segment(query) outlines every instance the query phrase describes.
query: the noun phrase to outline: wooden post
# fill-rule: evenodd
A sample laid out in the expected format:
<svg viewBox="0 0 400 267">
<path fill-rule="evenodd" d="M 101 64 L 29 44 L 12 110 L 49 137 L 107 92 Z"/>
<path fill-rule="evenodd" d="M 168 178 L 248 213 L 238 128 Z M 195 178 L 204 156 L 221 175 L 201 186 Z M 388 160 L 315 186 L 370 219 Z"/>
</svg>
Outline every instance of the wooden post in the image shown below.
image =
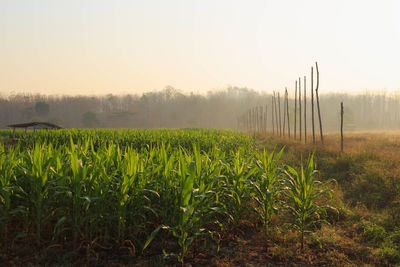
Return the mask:
<svg viewBox="0 0 400 267">
<path fill-rule="evenodd" d="M 316 91 L 317 105 L 319 121 L 320 129 L 321 143 L 324 144 L 323 136 L 322 123 L 320 111 L 319 98 L 318 92 L 319 86 L 319 74 L 318 65 L 316 61 L 315 65 L 316 63 L 317 80 Z"/>
<path fill-rule="evenodd" d="M 306 76 L 304 76 L 304 97 L 303 95 L 304 101 L 304 139 L 306 145 L 307 142 L 307 131 L 306 110 Z"/>
<path fill-rule="evenodd" d="M 260 106 L 260 123 L 261 127 L 260 132 L 264 132 L 264 126 L 265 128 L 264 121 L 264 107 L 262 106 Z"/>
<path fill-rule="evenodd" d="M 247 111 L 244 115 L 244 126 L 246 131 L 248 131 L 248 113 Z"/>
<path fill-rule="evenodd" d="M 301 80 L 299 77 L 299 84 L 298 82 L 299 86 L 299 139 L 301 143 L 302 137 L 302 120 L 301 103 Z"/>
<path fill-rule="evenodd" d="M 271 108 L 272 124 L 272 130 L 274 136 L 275 134 L 275 126 L 274 111 L 274 96 L 272 96 L 271 99 L 272 100 L 271 104 Z"/>
<path fill-rule="evenodd" d="M 294 138 L 296 141 L 296 136 L 297 120 L 296 122 L 297 118 L 297 81 L 296 79 L 295 86 L 295 103 L 294 118 Z"/>
<path fill-rule="evenodd" d="M 253 107 L 251 109 L 251 116 L 252 126 L 251 130 L 254 134 L 255 128 L 255 124 L 254 115 L 255 111 Z"/>
<path fill-rule="evenodd" d="M 251 132 L 251 109 L 249 109 L 248 112 L 248 131 Z"/>
<path fill-rule="evenodd" d="M 250 114 L 250 132 L 253 132 L 253 109 L 252 108 L 249 110 Z"/>
<path fill-rule="evenodd" d="M 260 117 L 261 111 L 259 106 L 257 106 L 257 120 L 258 128 L 258 132 L 262 132 L 261 131 L 262 126 L 261 128 L 261 122 Z"/>
<path fill-rule="evenodd" d="M 259 109 L 257 105 L 255 108 L 255 132 L 258 132 L 259 130 L 259 123 L 258 119 Z"/>
<path fill-rule="evenodd" d="M 277 104 L 276 93 L 274 98 L 275 112 L 275 117 L 276 129 L 276 133 L 278 136 L 279 129 L 278 114 L 277 108 Z"/>
<path fill-rule="evenodd" d="M 344 116 L 343 102 L 341 102 L 341 152 L 343 152 L 343 114 Z"/>
<path fill-rule="evenodd" d="M 282 136 L 282 130 L 281 119 L 281 115 L 280 100 L 280 94 L 278 91 L 277 95 L 278 93 L 278 102 L 279 118 L 279 126 L 280 136 Z"/>
<path fill-rule="evenodd" d="M 283 115 L 283 136 L 285 136 L 286 116 L 286 91 L 284 95 Z"/>
<path fill-rule="evenodd" d="M 254 128 L 253 112 L 253 108 L 251 108 L 250 111 L 250 119 L 251 123 L 250 132 L 253 132 Z"/>
<path fill-rule="evenodd" d="M 252 114 L 253 126 L 253 133 L 257 132 L 256 131 L 256 111 L 254 107 L 252 108 L 252 112 L 253 116 Z"/>
<path fill-rule="evenodd" d="M 312 118 L 312 128 L 313 140 L 313 144 L 315 144 L 315 134 L 314 117 L 314 101 L 313 84 L 313 67 L 311 67 L 311 104 L 312 116 L 311 120 Z"/>
<path fill-rule="evenodd" d="M 253 127 L 252 114 L 252 109 L 249 109 L 249 132 L 252 132 Z"/>
<path fill-rule="evenodd" d="M 247 118 L 246 116 L 247 124 L 247 131 L 250 132 L 250 110 L 247 110 Z"/>
<path fill-rule="evenodd" d="M 289 107 L 288 98 L 288 92 L 287 88 L 285 88 L 286 96 L 286 106 L 287 112 L 286 110 L 287 118 L 288 134 L 289 139 L 291 138 L 290 135 L 290 127 L 289 114 L 289 110 L 288 105 Z"/>
<path fill-rule="evenodd" d="M 260 130 L 259 128 L 260 133 L 263 132 L 264 128 L 263 121 L 263 112 L 264 114 L 263 110 L 263 106 L 259 106 L 259 112 L 260 110 L 259 116 L 259 120 Z"/>
<path fill-rule="evenodd" d="M 265 133 L 267 133 L 268 129 L 267 128 L 268 124 L 267 123 L 267 117 L 268 119 L 267 114 L 268 116 L 267 109 L 267 105 L 265 105 L 265 117 L 264 115 L 265 121 Z"/>
</svg>

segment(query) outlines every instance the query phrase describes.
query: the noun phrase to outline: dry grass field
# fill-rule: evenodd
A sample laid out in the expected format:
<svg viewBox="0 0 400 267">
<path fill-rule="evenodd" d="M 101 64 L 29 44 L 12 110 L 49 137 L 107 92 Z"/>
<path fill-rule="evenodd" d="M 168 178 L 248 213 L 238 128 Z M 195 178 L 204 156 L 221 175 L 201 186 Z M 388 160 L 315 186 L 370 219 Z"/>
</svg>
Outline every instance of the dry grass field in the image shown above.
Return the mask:
<svg viewBox="0 0 400 267">
<path fill-rule="evenodd" d="M 282 160 L 291 166 L 295 166 L 306 159 L 310 153 L 314 153 L 317 166 L 322 180 L 333 178 L 338 182 L 335 192 L 330 204 L 339 210 L 339 214 L 331 213 L 330 224 L 326 224 L 320 229 L 309 236 L 308 243 L 310 261 L 305 264 L 313 264 L 317 258 L 318 264 L 341 265 L 399 265 L 400 259 L 400 131 L 371 131 L 367 132 L 360 132 L 344 133 L 344 152 L 340 153 L 340 135 L 331 133 L 325 136 L 325 145 L 321 145 L 317 136 L 317 145 L 312 145 L 312 136 L 308 137 L 308 144 L 302 144 L 297 141 L 268 136 L 259 136 L 258 141 L 259 145 L 271 148 L 275 147 L 280 148 L 285 146 L 285 151 Z"/>
</svg>

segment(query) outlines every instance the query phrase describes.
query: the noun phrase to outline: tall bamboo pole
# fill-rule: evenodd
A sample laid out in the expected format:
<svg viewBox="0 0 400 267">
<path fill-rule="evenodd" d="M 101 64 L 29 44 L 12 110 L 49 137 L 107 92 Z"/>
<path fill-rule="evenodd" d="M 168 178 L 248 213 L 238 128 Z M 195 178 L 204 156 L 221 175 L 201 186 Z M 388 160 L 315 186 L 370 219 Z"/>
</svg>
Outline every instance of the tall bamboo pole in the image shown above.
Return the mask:
<svg viewBox="0 0 400 267">
<path fill-rule="evenodd" d="M 253 107 L 251 109 L 251 114 L 252 128 L 252 132 L 255 132 L 255 118 L 254 120 L 255 115 L 255 111 Z"/>
<path fill-rule="evenodd" d="M 259 107 L 257 106 L 255 107 L 256 113 L 255 119 L 256 123 L 256 132 L 259 132 L 260 127 L 259 122 Z"/>
<path fill-rule="evenodd" d="M 271 98 L 271 108 L 272 124 L 272 130 L 274 136 L 275 134 L 275 126 L 274 111 L 274 95 L 272 95 Z M 273 94 L 275 94 L 274 92 Z"/>
<path fill-rule="evenodd" d="M 299 88 L 299 137 L 301 143 L 302 137 L 302 117 L 301 100 L 301 80 L 299 77 L 299 84 L 298 82 Z"/>
<path fill-rule="evenodd" d="M 289 109 L 288 105 L 289 107 L 288 96 L 288 92 L 287 88 L 285 88 L 286 94 L 286 107 L 287 111 L 286 112 L 287 116 L 287 120 L 288 134 L 289 139 L 291 138 L 290 135 L 290 128 L 289 113 Z"/>
<path fill-rule="evenodd" d="M 249 131 L 252 132 L 253 128 L 252 113 L 252 109 L 253 108 L 249 109 L 249 123 L 250 121 L 249 125 L 250 125 Z"/>
<path fill-rule="evenodd" d="M 258 130 L 258 107 L 254 107 L 254 121 L 255 127 L 254 132 L 257 132 Z"/>
<path fill-rule="evenodd" d="M 250 110 L 247 110 L 247 119 L 246 117 L 247 123 L 247 130 L 249 133 L 250 129 Z"/>
<path fill-rule="evenodd" d="M 248 131 L 251 132 L 251 110 L 249 109 L 247 113 L 248 113 Z"/>
<path fill-rule="evenodd" d="M 265 107 L 261 106 L 259 108 L 260 111 L 259 118 L 258 118 L 260 122 L 260 133 L 263 132 L 264 132 L 264 127 L 263 118 L 264 112 L 264 108 Z"/>
<path fill-rule="evenodd" d="M 251 122 L 250 117 L 251 119 L 250 108 L 247 112 L 247 127 L 248 125 L 247 129 L 249 133 L 250 132 L 251 126 Z"/>
<path fill-rule="evenodd" d="M 254 121 L 254 132 L 257 132 L 258 130 L 258 124 L 257 120 L 258 112 L 258 107 L 255 107 L 253 108 L 254 112 L 254 119 L 253 117 Z"/>
<path fill-rule="evenodd" d="M 264 111 L 263 110 L 263 106 L 259 106 L 259 118 L 258 116 L 259 122 L 259 126 L 260 124 L 259 131 L 262 132 L 263 132 L 263 126 L 264 128 L 263 119 L 263 115 Z"/>
<path fill-rule="evenodd" d="M 343 152 L 343 115 L 344 113 L 343 102 L 341 102 L 341 152 Z"/>
<path fill-rule="evenodd" d="M 313 86 L 313 67 L 311 67 L 311 101 L 312 117 L 312 128 L 313 140 L 313 144 L 315 144 L 315 135 L 314 112 L 314 96 L 313 89 L 314 91 Z"/>
<path fill-rule="evenodd" d="M 252 113 L 252 108 L 250 108 L 249 111 L 249 123 L 250 121 L 249 125 L 250 125 L 249 131 L 252 132 L 253 128 Z"/>
<path fill-rule="evenodd" d="M 318 66 L 317 62 L 315 63 L 316 65 L 317 78 L 316 93 L 317 105 L 319 121 L 320 128 L 320 132 L 321 140 L 322 144 L 324 144 L 323 135 L 322 125 L 322 121 L 320 112 L 319 97 L 318 93 L 319 85 L 319 73 Z"/>
<path fill-rule="evenodd" d="M 282 136 L 282 130 L 281 119 L 281 115 L 280 100 L 280 94 L 278 91 L 277 95 L 278 93 L 278 102 L 279 118 L 279 126 L 280 136 Z"/>
<path fill-rule="evenodd" d="M 246 132 L 248 128 L 248 119 L 247 121 L 248 112 L 246 111 L 244 115 L 245 125 L 244 123 L 245 127 Z"/>
<path fill-rule="evenodd" d="M 277 105 L 277 93 L 275 93 L 274 101 L 275 109 L 275 117 L 276 129 L 275 127 L 276 131 L 276 135 L 278 135 L 279 131 L 278 113 L 277 108 L 278 108 Z"/>
<path fill-rule="evenodd" d="M 306 112 L 306 76 L 304 76 L 304 97 L 303 95 L 304 101 L 304 140 L 306 144 L 307 142 L 307 129 Z"/>
<path fill-rule="evenodd" d="M 297 81 L 296 79 L 295 86 L 295 102 L 294 117 L 294 138 L 296 141 L 296 136 L 297 120 L 296 122 L 297 118 Z"/>
<path fill-rule="evenodd" d="M 285 136 L 285 132 L 286 120 L 286 91 L 284 95 L 283 111 L 283 136 Z"/>
<path fill-rule="evenodd" d="M 255 126 L 256 128 L 255 121 L 255 109 L 254 108 L 250 109 L 252 110 L 252 132 L 255 132 Z"/>
<path fill-rule="evenodd" d="M 267 105 L 265 105 L 265 117 L 264 115 L 265 119 L 265 133 L 267 133 L 268 129 L 267 130 L 268 126 L 268 122 L 267 124 L 268 121 L 267 118 L 268 118 L 267 114 L 268 116 L 267 109 Z"/>
</svg>

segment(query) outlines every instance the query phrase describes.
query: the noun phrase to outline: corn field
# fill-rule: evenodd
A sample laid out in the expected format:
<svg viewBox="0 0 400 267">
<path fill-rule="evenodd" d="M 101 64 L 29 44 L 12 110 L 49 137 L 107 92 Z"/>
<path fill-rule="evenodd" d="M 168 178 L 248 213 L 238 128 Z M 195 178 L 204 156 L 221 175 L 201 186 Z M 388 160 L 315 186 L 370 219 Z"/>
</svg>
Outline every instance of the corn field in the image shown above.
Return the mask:
<svg viewBox="0 0 400 267">
<path fill-rule="evenodd" d="M 314 184 L 314 163 L 310 161 L 301 184 L 291 183 L 290 189 L 286 184 L 293 179 L 279 162 L 282 152 L 256 150 L 255 139 L 232 130 L 212 130 L 194 129 L 172 130 L 155 130 L 73 130 L 17 132 L 18 142 L 13 144 L 0 143 L 0 247 L 11 251 L 24 245 L 38 250 L 55 246 L 72 251 L 84 250 L 88 252 L 98 249 L 111 250 L 123 247 L 128 249 L 132 257 L 154 251 L 174 256 L 183 264 L 186 253 L 202 241 L 219 243 L 222 235 L 245 218 L 254 217 L 267 229 L 271 217 L 287 207 L 289 211 L 301 209 L 302 199 L 295 198 L 296 188 Z M 307 212 L 322 211 L 316 208 L 313 192 L 305 192 L 313 198 L 307 200 Z M 11 131 L 2 131 L 1 136 L 11 135 Z M 317 217 L 309 213 L 308 218 L 313 219 Z M 307 221 L 302 225 L 310 225 L 313 221 Z M 290 168 L 291 174 L 296 172 Z"/>
</svg>

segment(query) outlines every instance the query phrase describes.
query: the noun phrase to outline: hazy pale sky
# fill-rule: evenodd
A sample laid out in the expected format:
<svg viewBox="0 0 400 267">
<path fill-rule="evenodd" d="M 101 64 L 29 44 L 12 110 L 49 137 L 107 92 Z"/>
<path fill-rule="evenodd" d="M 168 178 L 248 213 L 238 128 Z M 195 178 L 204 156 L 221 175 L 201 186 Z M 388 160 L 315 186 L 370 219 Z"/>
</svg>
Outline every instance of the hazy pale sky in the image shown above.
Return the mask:
<svg viewBox="0 0 400 267">
<path fill-rule="evenodd" d="M 400 1 L 378 0 L 278 0 L 272 1 L 196 0 L 136 0 L 67 0 L 0 0 L 0 94 L 16 93 L 75 94 L 139 93 L 151 90 L 162 90 L 167 84 L 185 91 L 203 92 L 228 86 L 244 86 L 258 90 L 283 90 L 285 86 L 292 88 L 297 77 L 307 75 L 309 79 L 311 65 L 318 60 L 321 75 L 320 92 L 334 91 L 395 90 L 400 89 Z"/>
</svg>

